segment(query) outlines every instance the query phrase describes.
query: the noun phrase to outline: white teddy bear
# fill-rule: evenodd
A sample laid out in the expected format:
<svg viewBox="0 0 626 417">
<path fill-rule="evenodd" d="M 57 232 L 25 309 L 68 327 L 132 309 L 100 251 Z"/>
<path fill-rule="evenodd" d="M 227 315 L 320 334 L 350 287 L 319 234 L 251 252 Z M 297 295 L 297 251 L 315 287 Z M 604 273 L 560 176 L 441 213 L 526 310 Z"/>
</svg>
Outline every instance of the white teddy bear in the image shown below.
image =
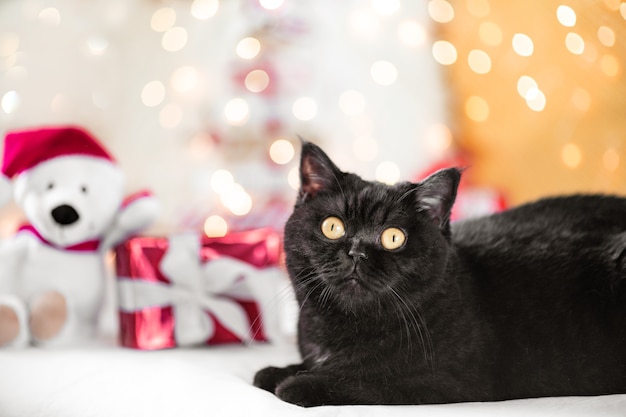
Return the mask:
<svg viewBox="0 0 626 417">
<path fill-rule="evenodd" d="M 10 132 L 5 138 L 2 172 L 0 176 L 0 198 L 10 198 L 11 178 L 13 178 L 13 197 L 30 223 L 20 228 L 14 237 L 0 242 L 0 347 L 19 347 L 32 343 L 40 345 L 57 345 L 92 336 L 97 328 L 97 322 L 104 295 L 105 274 L 104 253 L 130 235 L 146 227 L 156 218 L 158 207 L 157 200 L 148 193 L 139 193 L 130 198 L 124 198 L 125 187 L 124 174 L 108 152 L 85 130 L 70 126 L 63 126 Z"/>
</svg>

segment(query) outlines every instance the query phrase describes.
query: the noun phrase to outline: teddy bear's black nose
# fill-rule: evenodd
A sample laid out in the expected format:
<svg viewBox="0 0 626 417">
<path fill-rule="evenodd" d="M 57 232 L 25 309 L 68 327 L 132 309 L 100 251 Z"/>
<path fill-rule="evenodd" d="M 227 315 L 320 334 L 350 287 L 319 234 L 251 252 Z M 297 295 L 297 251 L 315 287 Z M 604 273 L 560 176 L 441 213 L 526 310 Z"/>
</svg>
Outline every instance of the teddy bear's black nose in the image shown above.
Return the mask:
<svg viewBox="0 0 626 417">
<path fill-rule="evenodd" d="M 64 204 L 57 207 L 53 209 L 51 213 L 54 221 L 63 226 L 69 225 L 75 222 L 79 219 L 79 215 L 77 211 L 72 207 L 68 205 Z"/>
</svg>

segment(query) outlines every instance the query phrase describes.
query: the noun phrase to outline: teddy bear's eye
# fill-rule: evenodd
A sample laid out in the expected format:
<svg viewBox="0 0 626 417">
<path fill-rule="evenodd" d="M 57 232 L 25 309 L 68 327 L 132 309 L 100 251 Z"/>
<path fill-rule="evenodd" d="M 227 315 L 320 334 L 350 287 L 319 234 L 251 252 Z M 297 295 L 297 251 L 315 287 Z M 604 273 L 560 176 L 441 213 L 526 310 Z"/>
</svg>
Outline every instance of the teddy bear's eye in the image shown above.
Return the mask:
<svg viewBox="0 0 626 417">
<path fill-rule="evenodd" d="M 54 183 L 50 182 L 52 183 L 48 183 L 47 188 L 49 190 L 53 189 L 54 187 Z"/>
<path fill-rule="evenodd" d="M 88 190 L 86 186 L 82 185 L 84 186 L 81 186 L 81 192 L 83 193 L 87 193 Z"/>
</svg>

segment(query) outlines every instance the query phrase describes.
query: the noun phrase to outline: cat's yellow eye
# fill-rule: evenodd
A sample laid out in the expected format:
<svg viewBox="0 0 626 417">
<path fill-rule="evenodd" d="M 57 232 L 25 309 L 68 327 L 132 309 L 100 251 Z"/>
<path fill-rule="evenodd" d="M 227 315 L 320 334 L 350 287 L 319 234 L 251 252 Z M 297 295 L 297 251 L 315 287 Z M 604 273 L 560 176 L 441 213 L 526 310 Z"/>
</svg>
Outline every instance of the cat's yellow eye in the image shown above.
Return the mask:
<svg viewBox="0 0 626 417">
<path fill-rule="evenodd" d="M 340 218 L 332 216 L 327 218 L 322 222 L 321 229 L 323 234 L 328 238 L 334 240 L 341 238 L 345 235 L 345 228 L 344 224 Z"/>
<path fill-rule="evenodd" d="M 392 227 L 384 230 L 381 235 L 381 243 L 384 248 L 388 250 L 394 250 L 400 248 L 404 243 L 406 239 L 404 232 L 397 228 Z"/>
</svg>

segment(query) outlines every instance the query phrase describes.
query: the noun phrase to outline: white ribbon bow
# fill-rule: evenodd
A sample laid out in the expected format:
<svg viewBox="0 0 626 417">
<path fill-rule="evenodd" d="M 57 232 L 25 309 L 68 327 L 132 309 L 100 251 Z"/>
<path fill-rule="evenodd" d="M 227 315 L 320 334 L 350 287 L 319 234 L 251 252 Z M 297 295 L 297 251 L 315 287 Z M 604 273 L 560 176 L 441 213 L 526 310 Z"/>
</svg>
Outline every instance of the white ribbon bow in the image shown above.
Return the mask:
<svg viewBox="0 0 626 417">
<path fill-rule="evenodd" d="M 188 346 L 206 342 L 215 332 L 215 325 L 206 312 L 210 312 L 222 325 L 245 343 L 252 341 L 249 319 L 242 306 L 226 296 L 258 302 L 261 317 L 266 320 L 267 308 L 275 296 L 275 291 L 283 274 L 278 267 L 256 268 L 240 260 L 224 256 L 204 263 L 200 261 L 200 239 L 194 234 L 170 236 L 168 249 L 160 264 L 160 270 L 170 280 L 171 284 L 138 280 L 122 277 L 118 281 L 119 287 L 119 308 L 126 312 L 133 312 L 150 307 L 173 306 L 175 338 L 179 346 Z M 266 333 L 267 338 L 271 340 L 272 336 Z"/>
</svg>

